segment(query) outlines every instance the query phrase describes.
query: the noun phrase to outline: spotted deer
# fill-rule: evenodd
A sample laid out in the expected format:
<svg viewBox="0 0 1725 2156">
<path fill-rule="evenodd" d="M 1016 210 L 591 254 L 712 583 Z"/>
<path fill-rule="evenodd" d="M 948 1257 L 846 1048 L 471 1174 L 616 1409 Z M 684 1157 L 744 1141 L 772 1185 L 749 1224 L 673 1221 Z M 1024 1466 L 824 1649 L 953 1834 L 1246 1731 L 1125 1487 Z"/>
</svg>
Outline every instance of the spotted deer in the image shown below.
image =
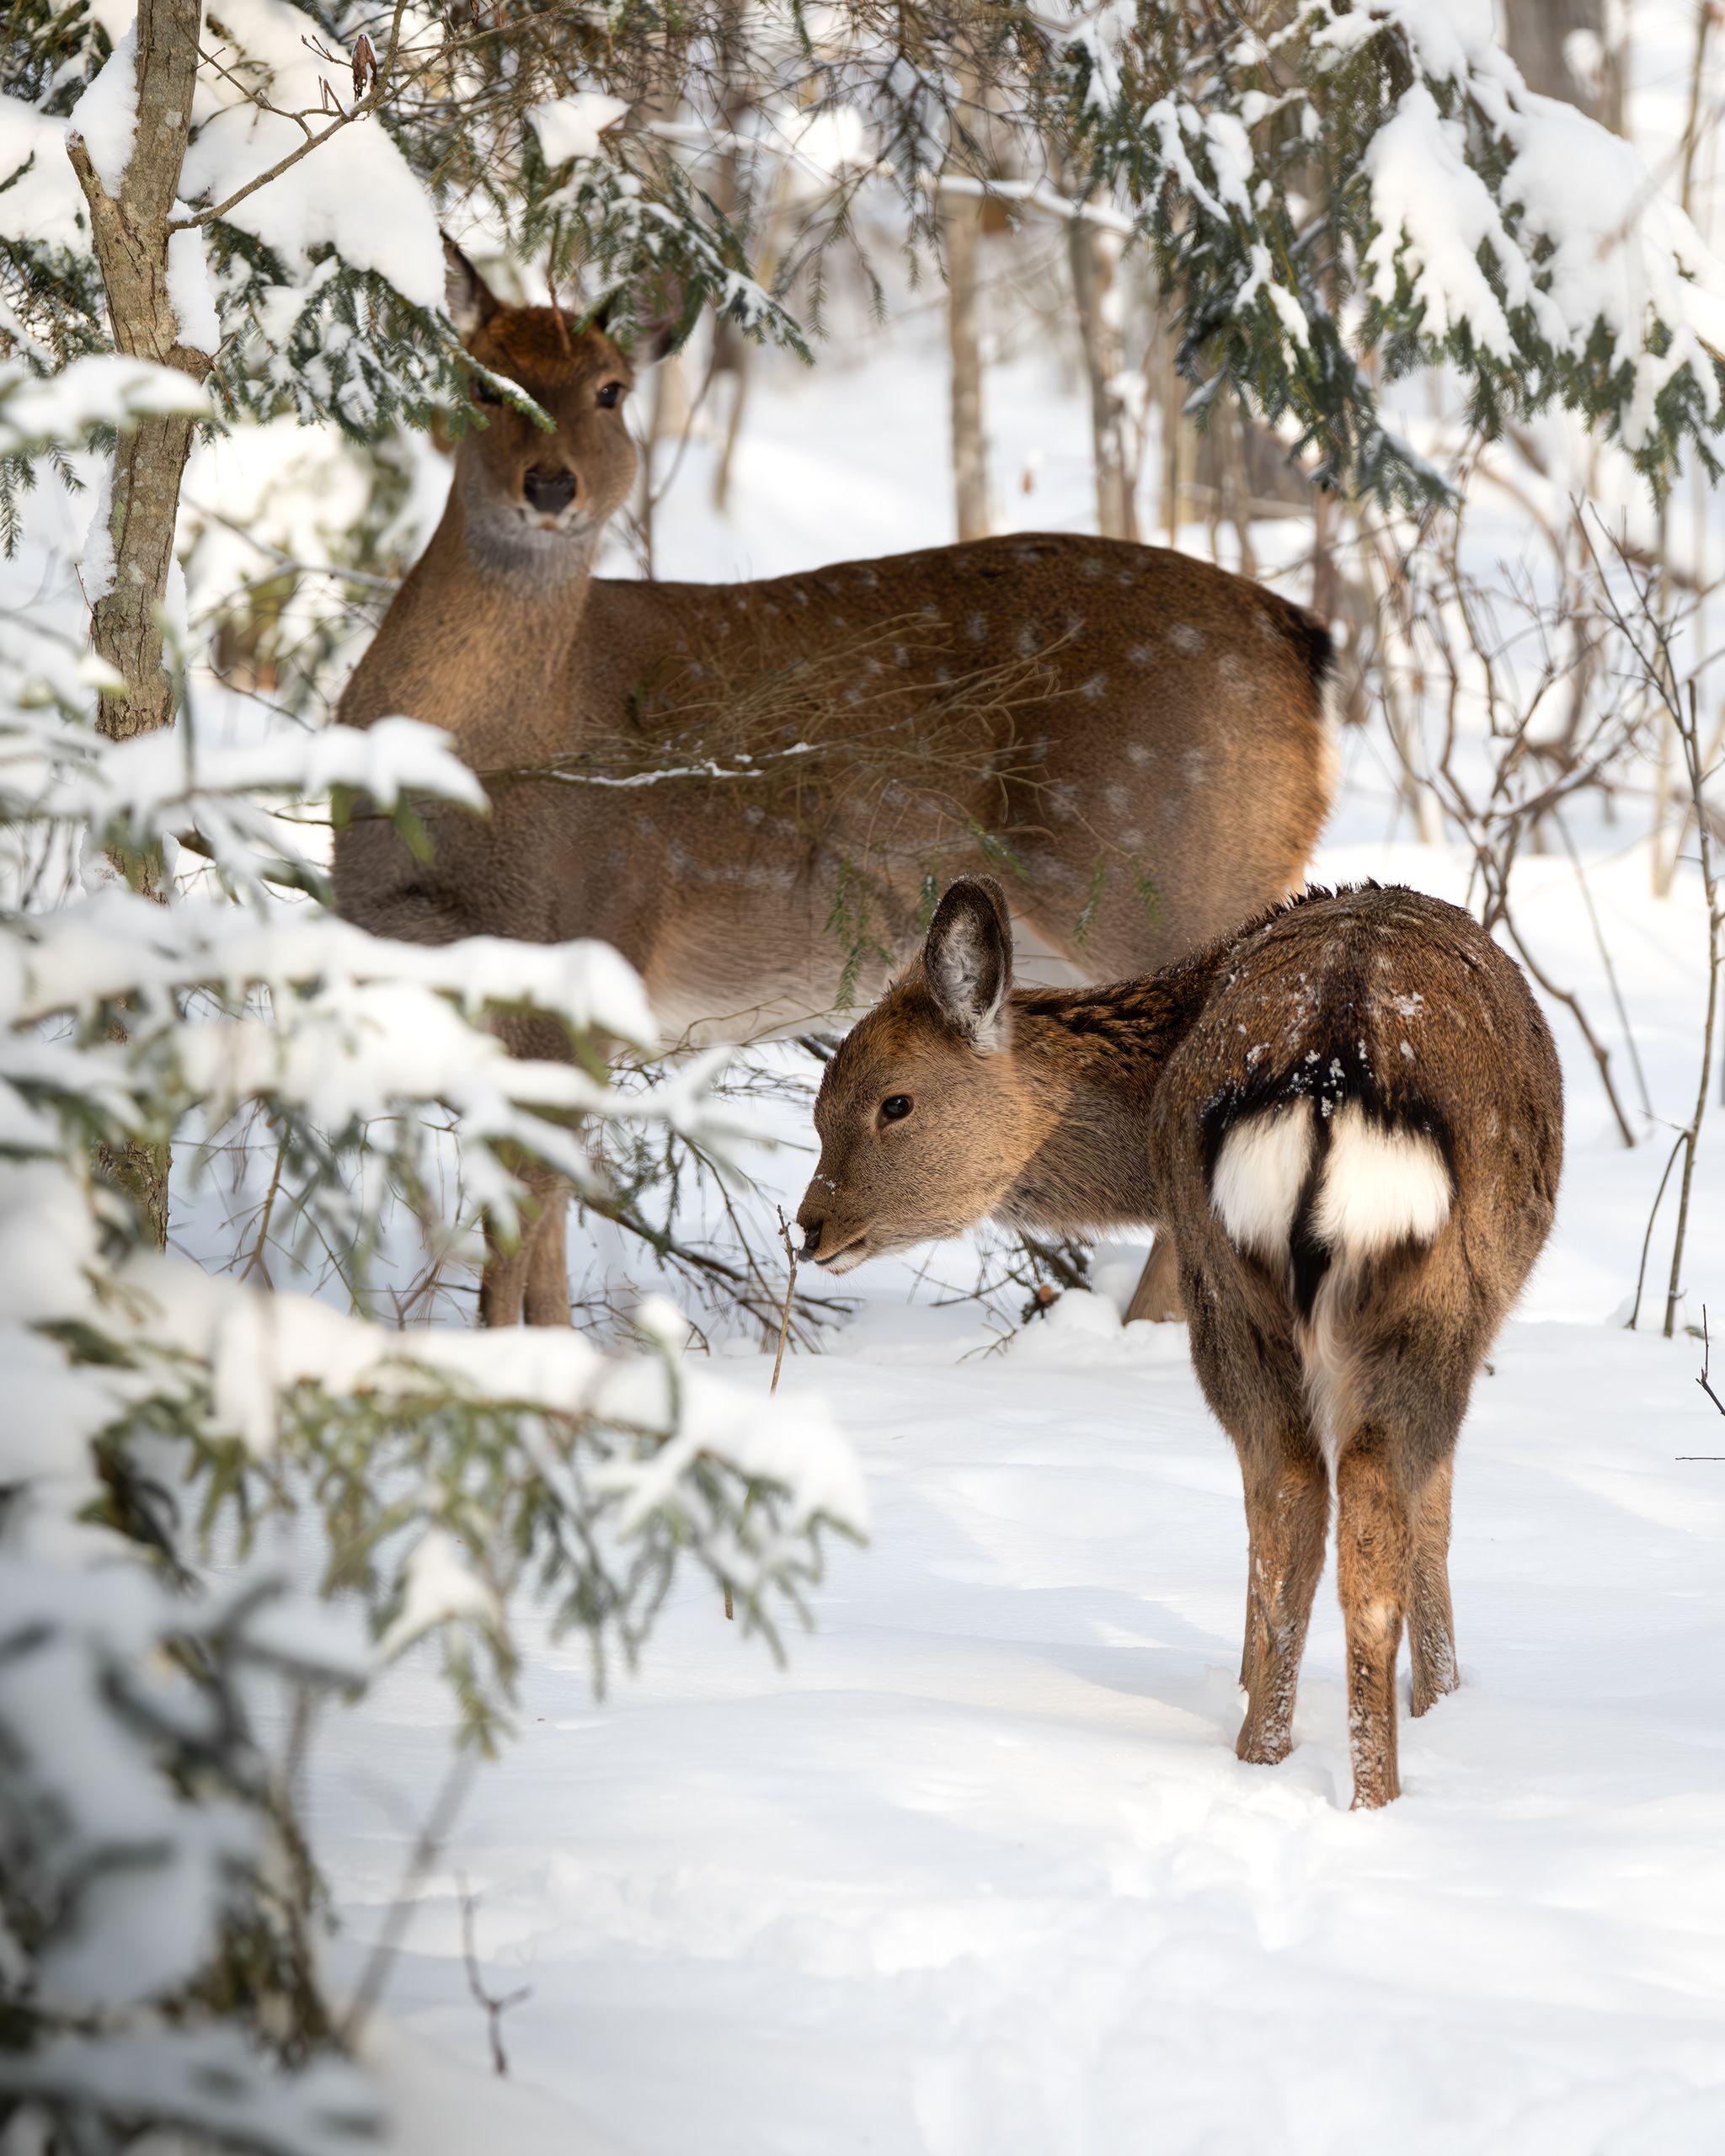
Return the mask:
<svg viewBox="0 0 1725 2156">
<path fill-rule="evenodd" d="M 980 877 L 954 883 L 936 910 L 922 953 L 844 1041 L 824 1074 L 815 1110 L 820 1162 L 798 1213 L 804 1251 L 831 1272 L 993 1219 L 1062 1234 L 1144 1223 L 1171 1228 L 1197 1374 L 1242 1464 L 1249 1544 L 1241 1759 L 1273 1764 L 1289 1752 L 1296 1683 L 1334 1492 L 1355 1806 L 1378 1806 L 1398 1795 L 1395 1669 L 1406 1623 L 1417 1716 L 1457 1684 L 1448 1562 L 1453 1450 L 1480 1364 L 1541 1249 L 1551 1222 L 1562 1155 L 1562 1083 L 1549 1031 L 1517 967 L 1464 911 L 1404 889 L 1313 891 L 1151 976 L 1089 990 L 1013 990 L 1012 928 L 999 883 Z"/>
<path fill-rule="evenodd" d="M 591 569 L 601 531 L 628 496 L 638 464 L 624 412 L 633 368 L 602 324 L 500 302 L 452 248 L 448 293 L 488 421 L 460 440 L 446 511 L 350 680 L 339 716 L 355 727 L 401 712 L 446 728 L 490 792 L 490 814 L 428 811 L 431 857 L 418 859 L 387 820 L 360 818 L 336 841 L 334 886 L 341 910 L 377 932 L 429 942 L 484 932 L 533 940 L 605 939 L 635 964 L 671 1039 L 733 1041 L 804 1029 L 838 1007 L 864 1005 L 921 935 L 930 893 L 953 870 L 1006 863 L 1021 921 L 1087 979 L 1164 963 L 1299 883 L 1332 792 L 1328 633 L 1298 606 L 1209 564 L 1140 545 L 1053 535 L 999 538 L 728 586 L 600 579 Z M 568 1322 L 563 1192 L 530 1172 L 538 1212 L 520 1248 L 492 1256 L 480 1292 L 485 1321 Z M 503 1029 L 515 1053 L 566 1054 L 558 1029 L 513 1019 Z M 547 433 L 503 398 L 496 377 L 526 390 L 554 424 Z"/>
</svg>

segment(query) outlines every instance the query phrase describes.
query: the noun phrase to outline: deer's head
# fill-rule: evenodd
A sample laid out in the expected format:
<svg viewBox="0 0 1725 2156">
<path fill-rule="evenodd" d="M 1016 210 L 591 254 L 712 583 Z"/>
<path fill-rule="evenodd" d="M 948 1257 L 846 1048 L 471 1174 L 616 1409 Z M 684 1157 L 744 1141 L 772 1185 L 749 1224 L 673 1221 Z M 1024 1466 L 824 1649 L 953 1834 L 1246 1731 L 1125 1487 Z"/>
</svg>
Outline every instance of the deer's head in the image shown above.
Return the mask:
<svg viewBox="0 0 1725 2156">
<path fill-rule="evenodd" d="M 446 305 L 470 354 L 486 368 L 519 384 L 556 424 L 549 434 L 518 411 L 476 374 L 474 401 L 487 408 L 488 424 L 468 431 L 457 451 L 455 483 L 465 514 L 469 544 L 495 563 L 553 575 L 590 560 L 601 529 L 630 493 L 638 461 L 623 410 L 636 377 L 629 360 L 597 318 L 585 324 L 549 307 L 513 307 L 497 299 L 460 250 L 446 240 Z M 668 333 L 663 325 L 650 328 L 635 346 L 635 356 L 649 364 L 666 349 Z"/>
<path fill-rule="evenodd" d="M 837 1273 L 868 1258 L 963 1232 L 999 1207 L 1046 1133 L 1050 1119 L 1013 1053 L 1011 1006 L 1012 935 L 1005 894 L 993 878 L 971 878 L 951 885 L 934 914 L 922 954 L 845 1039 L 825 1071 L 814 1114 L 820 1141 L 820 1165 L 798 1211 L 805 1253 Z"/>
</svg>

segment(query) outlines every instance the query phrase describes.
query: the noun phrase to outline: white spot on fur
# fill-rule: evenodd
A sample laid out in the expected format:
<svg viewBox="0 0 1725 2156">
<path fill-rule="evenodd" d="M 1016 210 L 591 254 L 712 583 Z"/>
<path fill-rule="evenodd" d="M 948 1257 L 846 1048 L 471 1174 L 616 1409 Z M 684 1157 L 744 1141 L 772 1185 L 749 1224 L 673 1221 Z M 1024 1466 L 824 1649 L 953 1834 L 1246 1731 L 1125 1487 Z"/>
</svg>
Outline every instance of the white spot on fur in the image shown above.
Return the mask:
<svg viewBox="0 0 1725 2156">
<path fill-rule="evenodd" d="M 1273 1262 L 1287 1257 L 1292 1222 L 1310 1161 L 1312 1119 L 1310 1102 L 1301 1100 L 1287 1107 L 1250 1118 L 1234 1125 L 1226 1136 L 1212 1176 L 1211 1205 L 1235 1246 Z"/>
<path fill-rule="evenodd" d="M 1182 623 L 1173 626 L 1168 632 L 1169 641 L 1178 651 L 1187 656 L 1195 655 L 1203 648 L 1203 640 L 1200 632 L 1188 625 Z"/>
<path fill-rule="evenodd" d="M 1436 1236 L 1449 1216 L 1452 1200 L 1448 1169 L 1434 1140 L 1422 1133 L 1385 1128 L 1369 1121 L 1357 1103 L 1349 1102 L 1338 1113 L 1313 1218 L 1313 1233 L 1340 1257 L 1363 1257 L 1407 1239 L 1427 1243 Z"/>
<path fill-rule="evenodd" d="M 1090 677 L 1081 685 L 1080 693 L 1089 701 L 1099 700 L 1105 692 L 1107 686 L 1106 675 L 1099 673 Z"/>
<path fill-rule="evenodd" d="M 980 610 L 975 610 L 970 614 L 967 624 L 967 634 L 972 642 L 980 643 L 986 640 L 988 633 L 988 625 L 986 618 Z"/>
<path fill-rule="evenodd" d="M 1148 766 L 1153 760 L 1153 752 L 1140 742 L 1128 743 L 1126 752 L 1129 761 L 1135 766 L 1141 768 Z"/>
<path fill-rule="evenodd" d="M 1151 648 L 1140 643 L 1129 646 L 1127 658 L 1131 664 L 1142 666 L 1151 664 L 1155 655 Z"/>
</svg>

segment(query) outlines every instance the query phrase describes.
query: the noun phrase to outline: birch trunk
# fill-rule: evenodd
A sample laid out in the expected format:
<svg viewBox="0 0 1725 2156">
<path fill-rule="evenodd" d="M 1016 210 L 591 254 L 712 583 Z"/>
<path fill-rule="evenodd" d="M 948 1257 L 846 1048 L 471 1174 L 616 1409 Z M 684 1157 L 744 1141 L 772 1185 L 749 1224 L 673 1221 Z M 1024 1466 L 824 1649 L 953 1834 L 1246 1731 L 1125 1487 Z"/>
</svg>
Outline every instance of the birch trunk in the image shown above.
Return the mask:
<svg viewBox="0 0 1725 2156">
<path fill-rule="evenodd" d="M 990 530 L 986 445 L 984 430 L 979 270 L 983 206 L 980 198 L 951 195 L 943 208 L 942 221 L 944 259 L 948 286 L 948 323 L 951 371 L 951 435 L 957 537 L 961 542 L 986 537 Z"/>
<path fill-rule="evenodd" d="M 1069 260 L 1089 390 L 1098 528 L 1103 536 L 1135 540 L 1140 536 L 1135 501 L 1138 459 L 1135 439 L 1136 429 L 1116 386 L 1125 368 L 1118 276 L 1119 241 L 1081 215 L 1071 219 L 1067 227 Z"/>
</svg>

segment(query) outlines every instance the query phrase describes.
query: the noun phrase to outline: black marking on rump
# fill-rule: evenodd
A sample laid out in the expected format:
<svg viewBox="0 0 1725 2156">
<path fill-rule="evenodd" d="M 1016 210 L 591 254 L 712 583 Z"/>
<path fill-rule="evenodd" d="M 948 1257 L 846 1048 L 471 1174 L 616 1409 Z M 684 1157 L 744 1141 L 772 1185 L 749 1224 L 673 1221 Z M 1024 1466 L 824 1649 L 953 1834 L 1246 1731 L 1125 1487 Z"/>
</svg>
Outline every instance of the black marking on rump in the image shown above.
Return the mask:
<svg viewBox="0 0 1725 2156">
<path fill-rule="evenodd" d="M 1216 1165 L 1230 1132 L 1247 1122 L 1306 1100 L 1313 1103 L 1313 1145 L 1290 1228 L 1290 1294 L 1297 1313 L 1308 1320 L 1334 1253 L 1315 1233 L 1315 1214 L 1332 1139 L 1334 1116 L 1351 1102 L 1370 1122 L 1386 1132 L 1410 1132 L 1426 1137 L 1439 1147 L 1454 1195 L 1456 1177 L 1451 1129 L 1442 1113 L 1420 1095 L 1386 1091 L 1357 1031 L 1352 1045 L 1344 1049 L 1335 1042 L 1336 1026 L 1323 1036 L 1332 1043 L 1313 1059 L 1308 1049 L 1295 1064 L 1261 1062 L 1243 1081 L 1220 1087 L 1205 1103 L 1199 1118 L 1205 1197 L 1212 1197 Z M 1238 1252 L 1247 1262 L 1259 1262 L 1249 1252 Z"/>
<path fill-rule="evenodd" d="M 1310 1320 L 1320 1287 L 1332 1262 L 1332 1252 L 1314 1234 L 1313 1221 L 1321 1183 L 1330 1147 L 1331 1130 L 1327 1120 L 1319 1120 L 1307 1174 L 1296 1203 L 1289 1237 L 1292 1294 L 1295 1309 L 1301 1320 Z"/>
</svg>

